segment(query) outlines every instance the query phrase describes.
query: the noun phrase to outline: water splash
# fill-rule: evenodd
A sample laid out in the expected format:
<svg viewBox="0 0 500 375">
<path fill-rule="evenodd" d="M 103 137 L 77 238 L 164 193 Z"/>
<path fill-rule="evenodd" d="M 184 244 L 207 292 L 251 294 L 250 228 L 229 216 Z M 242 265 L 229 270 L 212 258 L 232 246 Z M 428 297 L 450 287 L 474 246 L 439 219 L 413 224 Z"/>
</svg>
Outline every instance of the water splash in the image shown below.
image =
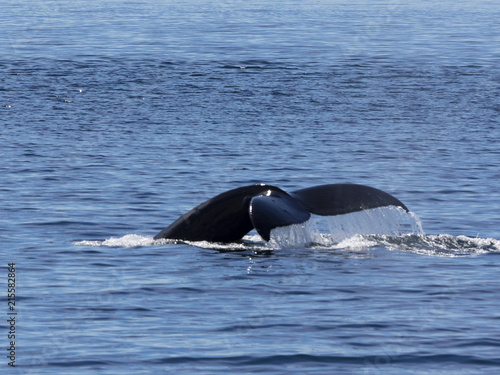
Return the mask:
<svg viewBox="0 0 500 375">
<path fill-rule="evenodd" d="M 413 213 L 408 213 L 400 207 L 389 206 L 360 211 L 344 215 L 332 216 L 326 218 L 329 233 L 333 242 L 340 242 L 355 235 L 367 235 L 369 234 L 399 236 L 406 233 L 420 234 L 424 234 L 421 223 L 417 216 Z"/>
<path fill-rule="evenodd" d="M 162 239 L 156 240 L 151 236 L 143 236 L 135 234 L 130 234 L 117 238 L 113 237 L 100 241 L 77 241 L 73 245 L 97 247 L 101 246 L 110 247 L 133 247 L 163 245 L 183 243 L 192 246 L 223 251 L 264 251 L 284 249 L 303 249 L 307 248 L 358 251 L 368 251 L 376 247 L 383 247 L 389 250 L 401 251 L 430 256 L 438 256 L 451 257 L 500 253 L 500 240 L 489 238 L 473 238 L 462 235 L 454 236 L 446 234 L 434 235 L 425 235 L 420 221 L 416 215 L 395 207 L 384 207 L 331 217 L 314 216 L 305 223 L 272 229 L 271 234 L 271 240 L 267 243 L 258 235 L 252 232 L 244 237 L 241 241 L 229 244 L 200 241 L 193 242 Z"/>
<path fill-rule="evenodd" d="M 304 223 L 275 228 L 271 230 L 270 239 L 268 247 L 272 249 L 289 248 L 301 248 L 308 247 L 314 243 L 324 244 L 324 239 L 318 228 L 315 220 L 312 218 Z"/>
<path fill-rule="evenodd" d="M 455 236 L 446 234 L 434 235 L 429 235 L 408 233 L 400 235 L 365 235 L 357 234 L 336 243 L 330 234 L 320 233 L 314 221 L 303 224 L 280 228 L 272 233 L 272 240 L 267 244 L 259 235 L 246 235 L 242 242 L 226 244 L 205 241 L 189 242 L 162 239 L 156 240 L 152 237 L 129 234 L 119 238 L 114 237 L 101 241 L 80 241 L 72 243 L 77 246 L 104 247 L 121 247 L 126 248 L 144 246 L 166 245 L 170 244 L 183 243 L 197 247 L 222 251 L 266 251 L 284 249 L 302 249 L 306 248 L 331 250 L 367 251 L 375 247 L 383 247 L 392 251 L 402 251 L 429 256 L 452 257 L 474 256 L 484 254 L 500 254 L 500 240 L 489 238 L 474 238 L 463 235 Z"/>
<path fill-rule="evenodd" d="M 371 209 L 342 215 L 324 217 L 320 216 L 314 216 L 305 223 L 292 225 L 285 227 L 276 228 L 271 231 L 271 240 L 269 244 L 272 248 L 289 248 L 306 247 L 312 244 L 329 247 L 334 247 L 345 240 L 350 239 L 358 235 L 380 235 L 399 236 L 405 233 L 420 234 L 424 234 L 420 220 L 414 213 L 408 213 L 400 207 L 391 206 Z M 326 229 L 326 234 L 322 234 L 322 229 Z"/>
</svg>

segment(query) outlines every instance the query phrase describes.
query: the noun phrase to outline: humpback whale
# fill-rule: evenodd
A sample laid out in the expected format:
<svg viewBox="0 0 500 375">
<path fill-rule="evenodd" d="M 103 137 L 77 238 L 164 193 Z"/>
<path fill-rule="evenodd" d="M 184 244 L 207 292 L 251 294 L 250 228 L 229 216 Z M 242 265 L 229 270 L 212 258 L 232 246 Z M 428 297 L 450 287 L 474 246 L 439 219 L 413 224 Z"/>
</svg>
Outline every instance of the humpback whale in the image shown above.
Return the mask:
<svg viewBox="0 0 500 375">
<path fill-rule="evenodd" d="M 270 185 L 260 184 L 241 187 L 227 191 L 212 198 L 199 205 L 183 215 L 170 225 L 159 232 L 153 239 L 168 239 L 192 241 L 204 241 L 228 243 L 237 241 L 254 228 L 265 241 L 270 241 L 271 230 L 274 228 L 303 223 L 309 219 L 312 214 L 324 216 L 339 215 L 385 206 L 395 206 L 400 207 L 409 212 L 408 208 L 394 196 L 373 187 L 355 184 L 331 184 L 312 187 L 298 190 L 288 193 L 277 187 Z"/>
</svg>

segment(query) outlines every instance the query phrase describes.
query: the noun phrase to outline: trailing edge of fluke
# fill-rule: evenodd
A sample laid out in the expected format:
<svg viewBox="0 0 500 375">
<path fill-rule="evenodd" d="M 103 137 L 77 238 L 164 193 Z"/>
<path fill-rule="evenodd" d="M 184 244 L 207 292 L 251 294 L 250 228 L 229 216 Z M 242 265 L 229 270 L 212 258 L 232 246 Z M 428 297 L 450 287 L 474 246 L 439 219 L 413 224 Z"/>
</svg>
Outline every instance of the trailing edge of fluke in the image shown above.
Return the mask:
<svg viewBox="0 0 500 375">
<path fill-rule="evenodd" d="M 376 188 L 354 184 L 331 184 L 312 187 L 288 193 L 275 186 L 262 184 L 242 187 L 230 190 L 212 198 L 192 209 L 156 235 L 155 239 L 170 239 L 192 241 L 204 241 L 228 243 L 237 241 L 254 228 L 264 240 L 269 241 L 271 232 L 274 228 L 303 223 L 309 219 L 312 214 L 324 216 L 340 215 L 385 206 L 398 206 L 409 212 L 406 206 L 396 198 L 391 195 Z"/>
</svg>

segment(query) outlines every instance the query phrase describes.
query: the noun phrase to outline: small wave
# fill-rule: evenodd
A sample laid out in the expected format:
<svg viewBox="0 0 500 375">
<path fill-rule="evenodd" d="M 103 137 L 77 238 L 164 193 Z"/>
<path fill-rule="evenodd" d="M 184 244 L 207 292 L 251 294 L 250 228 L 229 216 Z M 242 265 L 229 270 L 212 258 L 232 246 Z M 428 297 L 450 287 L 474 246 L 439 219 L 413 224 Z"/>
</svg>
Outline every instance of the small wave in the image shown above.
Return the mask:
<svg viewBox="0 0 500 375">
<path fill-rule="evenodd" d="M 357 234 L 335 243 L 333 236 L 319 232 L 315 229 L 308 231 L 315 226 L 311 223 L 295 226 L 279 231 L 268 244 L 258 235 L 246 235 L 241 242 L 227 244 L 204 241 L 188 242 L 162 239 L 156 240 L 152 237 L 129 234 L 119 238 L 111 238 L 100 241 L 96 240 L 92 241 L 85 240 L 72 243 L 78 246 L 103 247 L 123 247 L 128 248 L 132 247 L 161 245 L 182 243 L 202 248 L 223 251 L 276 251 L 282 249 L 300 249 L 309 248 L 314 249 L 360 251 L 366 251 L 378 246 L 387 248 L 388 250 L 409 252 L 429 256 L 452 257 L 474 256 L 484 254 L 500 253 L 500 240 L 489 238 L 474 238 L 463 235 L 455 236 L 445 234 L 435 235 L 413 234 L 404 234 L 395 236 L 389 235 L 365 235 Z"/>
<path fill-rule="evenodd" d="M 336 364 L 364 365 L 366 369 L 388 363 L 395 364 L 434 364 L 449 365 L 454 363 L 464 365 L 479 365 L 498 366 L 500 362 L 496 357 L 495 359 L 470 355 L 441 354 L 429 355 L 418 353 L 413 353 L 389 356 L 383 354 L 377 355 L 347 356 L 333 353 L 328 355 L 301 353 L 295 354 L 280 354 L 264 356 L 201 357 L 184 356 L 153 359 L 151 363 L 168 364 L 180 364 L 217 365 L 226 367 L 230 366 L 237 368 L 240 366 L 284 366 L 314 364 Z"/>
<path fill-rule="evenodd" d="M 391 250 L 398 250 L 411 252 L 425 255 L 449 257 L 466 256 L 471 256 L 489 253 L 495 253 L 500 252 L 500 240 L 489 238 L 476 238 L 468 237 L 464 235 L 454 236 L 446 234 L 434 235 L 415 235 L 410 234 L 399 236 L 371 236 L 371 238 L 379 244 L 384 246 Z"/>
<path fill-rule="evenodd" d="M 395 250 L 430 256 L 453 257 L 500 253 L 500 240 L 489 238 L 474 238 L 463 235 L 455 236 L 446 234 L 434 235 L 427 235 L 423 233 L 421 224 L 417 217 L 411 213 L 407 213 L 399 209 L 394 208 L 387 210 L 376 209 L 363 212 L 326 218 L 328 230 L 324 231 L 319 225 L 316 216 L 304 223 L 278 228 L 271 230 L 271 241 L 265 242 L 259 235 L 251 233 L 245 236 L 241 241 L 233 243 L 216 243 L 205 241 L 182 241 L 162 239 L 156 240 L 152 237 L 130 234 L 118 238 L 112 237 L 105 240 L 86 240 L 73 243 L 78 246 L 101 247 L 134 247 L 176 244 L 181 243 L 202 248 L 223 251 L 274 251 L 282 249 L 329 249 L 355 251 L 366 251 L 376 247 L 384 247 L 390 250 Z"/>
</svg>

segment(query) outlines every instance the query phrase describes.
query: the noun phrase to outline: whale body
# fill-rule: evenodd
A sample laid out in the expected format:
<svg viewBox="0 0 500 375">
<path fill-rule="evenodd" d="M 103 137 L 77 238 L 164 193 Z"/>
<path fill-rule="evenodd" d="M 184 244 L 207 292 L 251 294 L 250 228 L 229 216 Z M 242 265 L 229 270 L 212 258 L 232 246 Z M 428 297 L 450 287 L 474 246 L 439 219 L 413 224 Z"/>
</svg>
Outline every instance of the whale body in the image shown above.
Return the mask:
<svg viewBox="0 0 500 375">
<path fill-rule="evenodd" d="M 199 205 L 183 215 L 170 225 L 158 233 L 154 238 L 193 241 L 204 241 L 228 243 L 238 241 L 251 230 L 255 228 L 258 234 L 266 241 L 270 241 L 271 229 L 306 222 L 312 214 L 324 216 L 340 215 L 379 207 L 392 206 L 402 207 L 408 213 L 408 208 L 394 196 L 373 187 L 355 184 L 331 184 L 312 187 L 299 190 L 288 193 L 277 187 L 271 185 L 261 184 L 241 187 L 227 191 L 212 198 Z"/>
</svg>

